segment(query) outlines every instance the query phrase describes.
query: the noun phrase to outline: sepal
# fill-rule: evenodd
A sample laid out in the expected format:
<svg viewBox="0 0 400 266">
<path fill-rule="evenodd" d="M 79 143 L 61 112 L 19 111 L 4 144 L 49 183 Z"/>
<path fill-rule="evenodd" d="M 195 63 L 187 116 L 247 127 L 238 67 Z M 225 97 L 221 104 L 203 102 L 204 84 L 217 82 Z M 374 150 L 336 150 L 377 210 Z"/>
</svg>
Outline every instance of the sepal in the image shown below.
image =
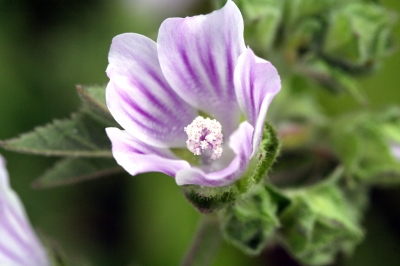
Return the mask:
<svg viewBox="0 0 400 266">
<path fill-rule="evenodd" d="M 277 215 L 278 209 L 278 205 L 274 202 L 273 198 L 263 186 L 256 186 L 246 195 L 244 199 L 236 202 L 222 211 L 221 224 L 224 238 L 245 253 L 251 255 L 258 255 L 263 249 L 276 230 L 279 226 L 279 221 Z"/>
</svg>

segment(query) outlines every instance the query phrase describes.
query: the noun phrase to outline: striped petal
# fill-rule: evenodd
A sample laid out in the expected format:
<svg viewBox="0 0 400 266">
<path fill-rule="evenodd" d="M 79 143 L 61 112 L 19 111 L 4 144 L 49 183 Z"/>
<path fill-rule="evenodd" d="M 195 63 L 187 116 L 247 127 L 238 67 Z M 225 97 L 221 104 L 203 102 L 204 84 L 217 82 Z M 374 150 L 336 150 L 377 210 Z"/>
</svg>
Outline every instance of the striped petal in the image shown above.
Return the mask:
<svg viewBox="0 0 400 266">
<path fill-rule="evenodd" d="M 272 100 L 280 90 L 281 86 L 280 78 L 276 69 L 270 62 L 256 56 L 250 48 L 247 48 L 240 56 L 234 73 L 235 91 L 240 107 L 246 118 L 246 120 L 255 128 L 253 139 L 253 153 L 257 151 L 259 145 L 261 140 L 267 110 Z"/>
<path fill-rule="evenodd" d="M 132 175 L 136 175 L 140 173 L 149 172 L 161 172 L 174 177 L 178 171 L 190 167 L 189 163 L 183 160 L 178 159 L 169 149 L 155 147 L 147 144 L 132 136 L 127 131 L 123 131 L 116 128 L 107 128 L 106 132 L 112 143 L 112 149 L 113 155 L 118 164 L 122 166 L 126 171 Z"/>
<path fill-rule="evenodd" d="M 392 143 L 394 144 L 391 144 L 390 149 L 393 156 L 400 162 L 400 144 L 396 143 Z"/>
<path fill-rule="evenodd" d="M 22 204 L 16 193 L 10 188 L 8 174 L 5 168 L 5 164 L 4 160 L 0 155 L 0 265 L 15 266 L 46 266 L 50 265 L 46 252 L 33 230 L 30 224 Z"/>
<path fill-rule="evenodd" d="M 197 116 L 197 112 L 185 102 L 173 91 L 164 77 L 159 64 L 156 43 L 148 38 L 138 34 L 128 33 L 114 37 L 109 54 L 109 64 L 106 72 L 110 79 L 106 91 L 107 105 L 111 113 L 117 122 L 126 130 L 142 141 L 154 146 L 163 147 L 185 147 L 186 135 L 183 129 L 186 126 Z"/>
<path fill-rule="evenodd" d="M 160 27 L 157 41 L 159 58 L 162 70 L 170 85 L 182 98 L 195 107 L 217 119 L 222 125 L 224 135 L 229 136 L 238 126 L 240 113 L 234 91 L 233 74 L 237 59 L 245 48 L 243 33 L 243 19 L 239 10 L 233 2 L 229 0 L 222 9 L 215 11 L 210 14 L 184 18 L 170 18 L 165 20 Z"/>
<path fill-rule="evenodd" d="M 252 137 L 254 130 L 252 126 L 247 122 L 243 122 L 236 131 L 231 134 L 229 141 L 229 145 L 235 154 L 234 158 L 229 165 L 221 170 L 207 173 L 201 169 L 195 167 L 179 171 L 176 176 L 176 181 L 178 185 L 192 184 L 204 186 L 225 186 L 232 183 L 241 177 L 247 169 L 252 153 Z"/>
</svg>

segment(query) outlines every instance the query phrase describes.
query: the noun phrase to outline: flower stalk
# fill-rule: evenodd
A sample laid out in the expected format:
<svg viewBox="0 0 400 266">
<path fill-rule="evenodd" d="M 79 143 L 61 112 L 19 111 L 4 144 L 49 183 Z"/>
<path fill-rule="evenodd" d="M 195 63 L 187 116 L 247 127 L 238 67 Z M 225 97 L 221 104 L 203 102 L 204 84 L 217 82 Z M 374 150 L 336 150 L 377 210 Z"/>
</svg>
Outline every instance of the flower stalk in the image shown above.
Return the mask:
<svg viewBox="0 0 400 266">
<path fill-rule="evenodd" d="M 186 266 L 199 265 L 205 266 L 210 265 L 213 261 L 215 255 L 222 241 L 222 235 L 220 231 L 219 222 L 217 216 L 214 214 L 203 214 L 202 218 L 196 233 L 193 240 L 182 261 L 181 266 Z"/>
</svg>

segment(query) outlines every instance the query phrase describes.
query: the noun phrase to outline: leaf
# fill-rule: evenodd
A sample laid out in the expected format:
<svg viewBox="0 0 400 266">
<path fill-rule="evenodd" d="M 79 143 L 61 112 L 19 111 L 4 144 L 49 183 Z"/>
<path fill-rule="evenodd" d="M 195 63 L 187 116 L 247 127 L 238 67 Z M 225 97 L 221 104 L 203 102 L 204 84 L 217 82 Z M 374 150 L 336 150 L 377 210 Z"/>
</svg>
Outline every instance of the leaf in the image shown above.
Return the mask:
<svg viewBox="0 0 400 266">
<path fill-rule="evenodd" d="M 77 183 L 121 172 L 124 170 L 111 158 L 66 158 L 55 164 L 52 168 L 48 170 L 40 177 L 33 182 L 33 187 L 38 188 L 46 188 Z"/>
<path fill-rule="evenodd" d="M 83 104 L 83 111 L 87 113 L 94 118 L 110 126 L 115 126 L 117 125 L 111 114 L 108 109 L 106 104 L 105 91 L 105 86 L 84 86 L 78 85 L 76 88 L 79 96 Z"/>
<path fill-rule="evenodd" d="M 21 135 L 20 137 L 0 142 L 1 146 L 6 149 L 19 152 L 44 155 L 47 156 L 75 156 L 98 157 L 112 157 L 111 150 L 111 144 L 105 132 L 105 125 L 93 119 L 89 116 L 83 113 L 72 114 L 71 119 L 58 120 L 54 120 L 53 123 L 37 128 L 30 132 Z"/>
</svg>

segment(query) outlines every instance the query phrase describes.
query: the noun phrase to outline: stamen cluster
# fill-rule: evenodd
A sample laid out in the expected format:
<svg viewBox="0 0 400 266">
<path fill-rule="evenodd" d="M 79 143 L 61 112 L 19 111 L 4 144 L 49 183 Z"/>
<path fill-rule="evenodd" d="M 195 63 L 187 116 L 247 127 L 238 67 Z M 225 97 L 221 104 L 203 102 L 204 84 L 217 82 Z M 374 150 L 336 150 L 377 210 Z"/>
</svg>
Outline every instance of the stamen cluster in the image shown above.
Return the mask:
<svg viewBox="0 0 400 266">
<path fill-rule="evenodd" d="M 203 151 L 208 149 L 212 152 L 211 155 L 211 159 L 215 160 L 221 156 L 223 150 L 221 146 L 223 142 L 223 137 L 221 124 L 216 120 L 212 120 L 209 118 L 204 119 L 203 117 L 199 116 L 194 119 L 192 123 L 183 129 L 188 134 L 187 148 L 196 155 L 201 155 Z"/>
</svg>

